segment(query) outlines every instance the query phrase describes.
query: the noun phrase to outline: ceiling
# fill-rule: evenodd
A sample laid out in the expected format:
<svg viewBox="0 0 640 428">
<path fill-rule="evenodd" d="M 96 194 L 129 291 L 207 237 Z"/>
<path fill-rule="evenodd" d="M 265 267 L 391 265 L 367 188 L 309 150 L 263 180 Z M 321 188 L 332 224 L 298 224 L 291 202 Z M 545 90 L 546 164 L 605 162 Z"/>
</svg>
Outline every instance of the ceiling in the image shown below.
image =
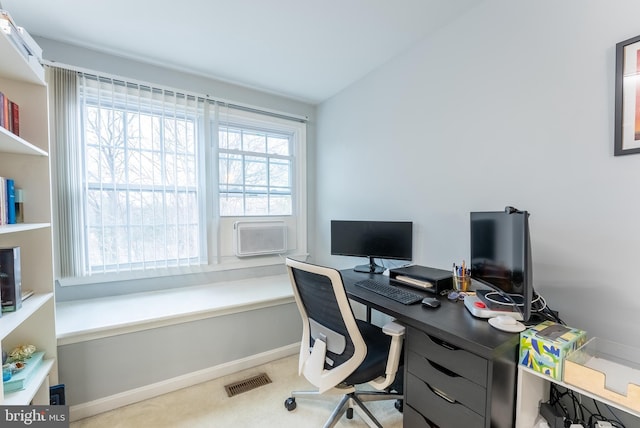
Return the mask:
<svg viewBox="0 0 640 428">
<path fill-rule="evenodd" d="M 18 25 L 33 35 L 194 73 L 316 104 L 327 99 L 448 23 L 483 0 L 184 0 L 111 0 L 102 2 L 81 0 L 0 0 L 0 7 L 8 11 Z"/>
</svg>

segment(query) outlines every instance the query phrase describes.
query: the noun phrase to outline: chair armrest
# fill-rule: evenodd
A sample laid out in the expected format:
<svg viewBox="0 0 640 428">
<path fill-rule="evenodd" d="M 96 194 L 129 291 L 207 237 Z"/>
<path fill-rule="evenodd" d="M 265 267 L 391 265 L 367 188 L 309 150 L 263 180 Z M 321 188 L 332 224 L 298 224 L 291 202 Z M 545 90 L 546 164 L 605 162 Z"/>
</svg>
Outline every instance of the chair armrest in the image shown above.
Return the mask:
<svg viewBox="0 0 640 428">
<path fill-rule="evenodd" d="M 382 390 L 386 388 L 394 382 L 399 365 L 405 331 L 405 327 L 394 321 L 392 321 L 383 326 L 382 331 L 391 337 L 391 342 L 385 372 L 385 376 L 371 381 L 368 383 L 378 390 Z"/>
<path fill-rule="evenodd" d="M 402 325 L 394 321 L 392 321 L 382 326 L 382 331 L 386 334 L 392 336 L 401 336 L 405 334 L 405 327 Z"/>
</svg>

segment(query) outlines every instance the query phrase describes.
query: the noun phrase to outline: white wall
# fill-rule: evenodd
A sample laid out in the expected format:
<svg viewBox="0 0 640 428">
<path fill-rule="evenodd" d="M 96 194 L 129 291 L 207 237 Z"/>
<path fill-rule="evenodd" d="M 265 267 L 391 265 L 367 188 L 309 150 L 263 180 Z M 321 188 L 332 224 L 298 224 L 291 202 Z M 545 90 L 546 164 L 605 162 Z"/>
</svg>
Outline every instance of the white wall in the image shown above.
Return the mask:
<svg viewBox="0 0 640 428">
<path fill-rule="evenodd" d="M 570 326 L 586 329 L 589 334 L 627 343 L 638 335 L 640 322 L 640 276 L 634 274 L 640 258 L 640 155 L 613 157 L 615 43 L 640 35 L 640 2 L 633 0 L 591 0 L 537 1 L 487 0 L 467 15 L 321 105 L 318 112 L 316 200 L 317 238 L 313 259 L 339 267 L 351 267 L 355 260 L 329 256 L 329 223 L 331 219 L 413 220 L 416 230 L 414 263 L 444 268 L 469 257 L 469 211 L 500 210 L 509 204 L 531 212 L 535 288 Z"/>
</svg>

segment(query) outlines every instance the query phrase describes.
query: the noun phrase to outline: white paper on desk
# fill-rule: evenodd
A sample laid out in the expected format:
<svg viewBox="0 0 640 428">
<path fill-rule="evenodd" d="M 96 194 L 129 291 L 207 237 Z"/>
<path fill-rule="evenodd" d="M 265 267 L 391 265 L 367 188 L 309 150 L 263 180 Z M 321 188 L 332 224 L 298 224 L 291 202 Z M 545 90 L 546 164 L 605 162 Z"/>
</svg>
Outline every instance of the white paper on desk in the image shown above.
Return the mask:
<svg viewBox="0 0 640 428">
<path fill-rule="evenodd" d="M 625 396 L 627 395 L 628 385 L 631 383 L 636 385 L 640 385 L 640 370 L 630 368 L 630 367 L 622 365 L 606 359 L 595 357 L 593 357 L 586 362 L 585 366 L 592 369 L 605 374 L 605 388 L 612 391 Z"/>
</svg>

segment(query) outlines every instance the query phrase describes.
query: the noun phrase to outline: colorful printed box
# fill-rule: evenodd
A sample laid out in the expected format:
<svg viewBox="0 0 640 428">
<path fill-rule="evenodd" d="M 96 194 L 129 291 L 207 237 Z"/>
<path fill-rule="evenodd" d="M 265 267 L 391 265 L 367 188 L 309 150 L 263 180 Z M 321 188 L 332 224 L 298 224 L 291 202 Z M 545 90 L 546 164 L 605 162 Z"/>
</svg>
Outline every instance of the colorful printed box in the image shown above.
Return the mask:
<svg viewBox="0 0 640 428">
<path fill-rule="evenodd" d="M 581 346 L 586 342 L 586 332 L 549 321 L 545 321 L 520 333 L 520 345 L 519 358 L 520 364 L 533 370 L 549 376 L 554 379 L 561 381 L 563 380 L 562 372 L 565 358 L 572 352 Z"/>
</svg>

